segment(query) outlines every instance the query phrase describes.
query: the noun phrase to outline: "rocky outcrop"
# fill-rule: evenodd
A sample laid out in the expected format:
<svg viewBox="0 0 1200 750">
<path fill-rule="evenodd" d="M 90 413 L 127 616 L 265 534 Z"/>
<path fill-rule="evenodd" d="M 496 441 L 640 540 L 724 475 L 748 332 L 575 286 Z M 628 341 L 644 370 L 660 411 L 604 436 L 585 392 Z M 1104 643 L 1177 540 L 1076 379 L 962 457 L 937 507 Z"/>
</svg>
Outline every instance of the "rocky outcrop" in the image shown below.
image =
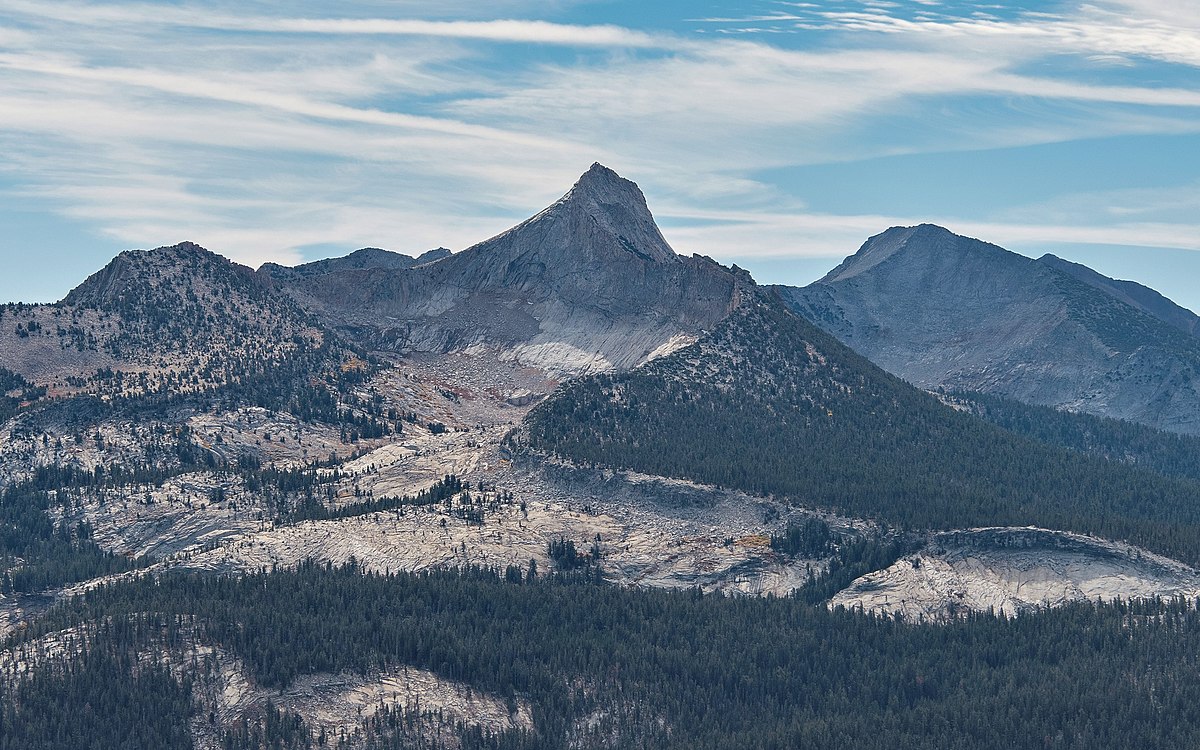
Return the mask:
<svg viewBox="0 0 1200 750">
<path fill-rule="evenodd" d="M 789 306 L 886 369 L 924 388 L 940 387 L 989 392 L 1033 403 L 1129 420 L 1172 431 L 1200 435 L 1200 339 L 1187 333 L 1187 312 L 1138 285 L 1127 286 L 1080 267 L 1070 268 L 1057 259 L 1032 260 L 991 244 L 960 236 L 933 225 L 893 228 L 868 240 L 861 249 L 820 280 L 805 288 L 779 288 Z"/>
<path fill-rule="evenodd" d="M 861 577 L 834 597 L 830 604 L 890 615 L 900 613 L 906 618 L 939 621 L 971 612 L 995 611 L 1010 615 L 1040 607 L 1057 606 L 1073 601 L 1185 596 L 1193 597 L 1200 593 L 1200 571 L 1178 562 L 1129 545 L 1071 533 L 1035 528 L 996 527 L 938 533 L 919 551 L 900 560 L 888 568 Z"/>
<path fill-rule="evenodd" d="M 631 368 L 677 337 L 706 330 L 731 311 L 736 274 L 707 258 L 678 256 L 661 236 L 638 186 L 595 163 L 560 200 L 514 228 L 459 253 L 411 268 L 342 269 L 283 282 L 296 299 L 328 324 L 373 347 L 398 351 L 440 353 L 489 348 L 521 363 L 559 374 Z"/>
</svg>

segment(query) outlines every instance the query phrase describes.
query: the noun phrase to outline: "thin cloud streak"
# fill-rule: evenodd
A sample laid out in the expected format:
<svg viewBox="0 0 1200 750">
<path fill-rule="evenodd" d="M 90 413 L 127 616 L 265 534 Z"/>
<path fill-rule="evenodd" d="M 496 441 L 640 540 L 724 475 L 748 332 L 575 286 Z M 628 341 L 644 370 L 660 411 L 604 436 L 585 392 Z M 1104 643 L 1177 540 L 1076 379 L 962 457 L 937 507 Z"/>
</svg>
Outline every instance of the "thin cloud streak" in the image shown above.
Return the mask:
<svg viewBox="0 0 1200 750">
<path fill-rule="evenodd" d="M 672 46 L 667 39 L 612 25 L 586 26 L 558 24 L 541 21 L 504 20 L 490 21 L 438 21 L 370 19 L 255 18 L 251 19 L 230 19 L 205 26 L 229 30 L 352 35 L 385 35 L 424 36 L 501 42 L 605 47 L 660 48 Z"/>
<path fill-rule="evenodd" d="M 673 218 L 701 222 L 694 227 L 674 227 L 663 231 L 677 251 L 710 255 L 716 259 L 729 258 L 841 257 L 853 253 L 865 239 L 890 227 L 934 223 L 958 233 L 1001 245 L 1078 244 L 1152 247 L 1198 251 L 1196 237 L 1200 235 L 1200 224 L 1141 222 L 1120 223 L 1103 226 L 1080 224 L 1039 224 L 972 220 L 958 217 L 903 216 L 806 213 L 783 214 L 706 212 L 687 216 L 669 215 Z M 751 249 L 745 242 L 746 236 L 760 238 Z"/>
<path fill-rule="evenodd" d="M 375 109 L 351 107 L 334 103 L 311 100 L 301 96 L 247 88 L 207 79 L 145 69 L 112 67 L 106 68 L 81 66 L 61 60 L 23 55 L 0 55 L 0 69 L 74 78 L 88 81 L 117 84 L 150 89 L 173 95 L 199 98 L 274 110 L 321 119 L 429 131 L 542 148 L 556 146 L 549 139 L 446 119 L 418 116 Z"/>
<path fill-rule="evenodd" d="M 299 34 L 394 36 L 417 36 L 498 42 L 595 47 L 658 48 L 674 46 L 669 37 L 653 35 L 610 24 L 596 25 L 563 24 L 536 20 L 505 19 L 482 21 L 434 21 L 418 19 L 234 16 L 183 8 L 166 8 L 156 5 L 132 5 L 100 6 L 65 3 L 13 2 L 9 10 L 32 16 L 73 24 L 99 25 L 132 24 L 227 31 Z"/>
</svg>

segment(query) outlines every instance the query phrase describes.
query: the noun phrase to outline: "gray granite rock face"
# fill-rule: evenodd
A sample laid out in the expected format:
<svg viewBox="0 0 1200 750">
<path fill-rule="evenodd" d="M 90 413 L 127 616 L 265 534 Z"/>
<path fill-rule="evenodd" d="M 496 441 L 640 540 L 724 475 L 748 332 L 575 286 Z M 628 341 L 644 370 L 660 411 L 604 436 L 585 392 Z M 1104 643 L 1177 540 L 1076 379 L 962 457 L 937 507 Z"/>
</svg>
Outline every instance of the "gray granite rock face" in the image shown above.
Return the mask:
<svg viewBox="0 0 1200 750">
<path fill-rule="evenodd" d="M 940 227 L 925 225 L 895 228 L 869 239 L 860 250 L 816 283 L 803 288 L 778 287 L 789 306 L 886 369 L 919 386 L 967 389 L 999 394 L 1032 403 L 1125 419 L 1180 433 L 1200 434 L 1200 338 L 1185 332 L 1187 312 L 1142 287 L 1134 289 L 1085 269 L 1065 269 L 1058 259 L 1032 260 L 988 243 L 956 235 Z"/>
<path fill-rule="evenodd" d="M 297 301 L 327 323 L 375 348 L 407 352 L 451 352 L 477 347 L 490 348 L 531 365 L 567 374 L 632 367 L 673 342 L 683 343 L 726 316 L 735 297 L 736 274 L 709 259 L 676 255 L 660 233 L 637 185 L 595 163 L 560 200 L 514 228 L 463 251 L 412 268 L 342 268 L 318 275 L 278 279 Z"/>
</svg>

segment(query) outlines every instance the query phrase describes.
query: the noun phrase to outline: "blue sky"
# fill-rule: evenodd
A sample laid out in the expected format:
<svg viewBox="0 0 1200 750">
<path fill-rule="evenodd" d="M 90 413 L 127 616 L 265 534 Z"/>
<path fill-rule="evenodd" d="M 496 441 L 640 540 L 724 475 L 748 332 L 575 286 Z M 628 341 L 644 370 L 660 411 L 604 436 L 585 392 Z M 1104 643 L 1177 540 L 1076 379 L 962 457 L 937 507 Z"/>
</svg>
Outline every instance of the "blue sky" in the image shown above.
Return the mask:
<svg viewBox="0 0 1200 750">
<path fill-rule="evenodd" d="M 188 3 L 4 0 L 0 19 L 0 300 L 55 300 L 122 249 L 194 241 L 246 264 L 299 262 L 372 245 L 414 254 L 439 245 L 458 250 L 503 230 L 557 198 L 595 160 L 640 183 L 672 246 L 748 267 L 761 282 L 806 283 L 888 226 L 929 221 L 1034 256 L 1051 252 L 1154 287 L 1195 310 L 1200 303 L 1200 5 L 1172 0 L 988 3 L 893 0 L 806 2 L 500 0 L 496 2 Z"/>
</svg>

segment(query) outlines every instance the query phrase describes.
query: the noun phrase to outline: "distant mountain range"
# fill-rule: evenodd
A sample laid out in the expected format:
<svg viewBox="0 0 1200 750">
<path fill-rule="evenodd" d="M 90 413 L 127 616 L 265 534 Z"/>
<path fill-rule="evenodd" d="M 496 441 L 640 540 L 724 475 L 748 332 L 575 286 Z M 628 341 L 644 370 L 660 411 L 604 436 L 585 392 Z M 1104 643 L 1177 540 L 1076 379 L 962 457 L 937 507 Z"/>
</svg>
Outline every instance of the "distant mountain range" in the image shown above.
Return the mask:
<svg viewBox="0 0 1200 750">
<path fill-rule="evenodd" d="M 735 309 L 750 277 L 701 256 L 681 257 L 664 240 L 637 185 L 595 163 L 561 199 L 514 228 L 456 254 L 440 247 L 414 258 L 374 247 L 290 268 L 268 263 L 256 272 L 192 244 L 123 253 L 56 304 L 0 308 L 0 366 L 55 394 L 218 387 L 253 363 L 279 362 L 337 339 L 364 350 L 432 355 L 466 351 L 546 373 L 554 381 L 588 372 L 624 371 L 695 341 Z M 992 393 L 1033 404 L 1128 420 L 1184 434 L 1200 434 L 1200 317 L 1140 284 L 1107 278 L 1086 267 L 1049 255 L 1033 260 L 933 225 L 887 229 L 812 286 L 773 288 L 792 309 L 882 367 L 920 387 Z"/>
<path fill-rule="evenodd" d="M 1197 316 L 1137 283 L 1111 280 L 1087 268 L 1049 255 L 1033 260 L 988 243 L 956 235 L 940 227 L 925 225 L 895 228 L 869 239 L 859 251 L 812 285 L 776 288 L 793 309 L 886 369 L 921 387 L 971 390 L 1002 395 L 1030 403 L 1128 420 L 1185 434 L 1200 434 L 1200 339 L 1197 335 Z"/>
<path fill-rule="evenodd" d="M 407 269 L 447 257 L 452 253 L 447 248 L 439 248 L 428 251 L 415 258 L 379 248 L 362 248 L 342 257 L 320 260 L 292 267 L 271 263 L 264 264 L 259 270 L 272 278 L 285 281 L 346 271 Z"/>
</svg>

